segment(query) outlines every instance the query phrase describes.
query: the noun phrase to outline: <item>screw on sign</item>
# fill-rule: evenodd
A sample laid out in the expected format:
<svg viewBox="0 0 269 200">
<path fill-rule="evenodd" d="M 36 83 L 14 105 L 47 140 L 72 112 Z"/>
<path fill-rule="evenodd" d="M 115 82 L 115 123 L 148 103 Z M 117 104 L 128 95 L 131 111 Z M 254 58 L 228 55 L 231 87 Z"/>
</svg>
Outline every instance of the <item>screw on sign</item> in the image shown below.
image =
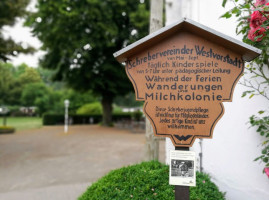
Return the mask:
<svg viewBox="0 0 269 200">
<path fill-rule="evenodd" d="M 172 25 L 165 27 L 154 33 L 138 41 L 115 53 L 114 55 L 119 62 L 125 62 L 125 68 L 128 76 L 133 85 L 136 95 L 137 101 L 145 101 L 144 108 L 144 112 L 146 116 L 150 121 L 154 131 L 155 136 L 164 137 L 169 137 L 177 149 L 186 150 L 193 145 L 196 138 L 212 138 L 213 131 L 216 124 L 224 114 L 223 102 L 231 102 L 234 88 L 239 79 L 242 75 L 244 70 L 244 62 L 252 60 L 260 54 L 260 50 L 241 42 L 213 30 L 189 19 L 184 18 L 180 21 Z"/>
</svg>

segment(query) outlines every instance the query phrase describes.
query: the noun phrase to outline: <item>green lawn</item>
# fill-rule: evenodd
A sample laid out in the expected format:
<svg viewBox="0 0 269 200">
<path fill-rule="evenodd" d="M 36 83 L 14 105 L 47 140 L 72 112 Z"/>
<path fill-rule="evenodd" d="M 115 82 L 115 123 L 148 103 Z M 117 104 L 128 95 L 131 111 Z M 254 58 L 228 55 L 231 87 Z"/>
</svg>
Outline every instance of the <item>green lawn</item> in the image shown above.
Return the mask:
<svg viewBox="0 0 269 200">
<path fill-rule="evenodd" d="M 42 118 L 36 117 L 7 117 L 7 126 L 11 126 L 15 127 L 16 130 L 25 130 L 29 129 L 40 128 L 42 125 Z M 2 126 L 3 122 L 3 117 L 0 117 L 0 126 Z"/>
</svg>

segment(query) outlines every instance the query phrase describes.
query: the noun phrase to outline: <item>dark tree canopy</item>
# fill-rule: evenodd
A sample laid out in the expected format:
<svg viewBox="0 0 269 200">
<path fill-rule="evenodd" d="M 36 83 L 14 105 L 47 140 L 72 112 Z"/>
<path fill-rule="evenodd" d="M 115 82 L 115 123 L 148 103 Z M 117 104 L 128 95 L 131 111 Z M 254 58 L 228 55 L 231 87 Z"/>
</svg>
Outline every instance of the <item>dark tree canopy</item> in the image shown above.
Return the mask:
<svg viewBox="0 0 269 200">
<path fill-rule="evenodd" d="M 27 48 L 23 48 L 20 44 L 16 43 L 10 38 L 4 38 L 4 37 L 2 33 L 3 26 L 7 25 L 12 27 L 15 23 L 17 18 L 25 16 L 26 12 L 25 9 L 28 4 L 30 0 L 1 0 L 0 3 L 0 60 L 5 61 L 9 60 L 9 56 L 14 56 L 18 53 L 27 53 L 32 52 L 35 50 L 31 47 Z"/>
<path fill-rule="evenodd" d="M 149 1 L 129 0 L 59 0 L 55 1 L 39 0 L 37 5 L 38 11 L 32 14 L 27 24 L 33 28 L 33 32 L 43 43 L 43 48 L 47 53 L 41 63 L 44 68 L 56 69 L 55 80 L 63 80 L 70 86 L 76 89 L 83 90 L 91 90 L 97 95 L 101 96 L 105 116 L 106 114 L 106 108 L 112 110 L 111 104 L 115 96 L 128 93 L 131 89 L 131 85 L 125 73 L 124 66 L 118 63 L 113 57 L 113 53 L 127 45 L 148 34 L 149 14 Z"/>
</svg>

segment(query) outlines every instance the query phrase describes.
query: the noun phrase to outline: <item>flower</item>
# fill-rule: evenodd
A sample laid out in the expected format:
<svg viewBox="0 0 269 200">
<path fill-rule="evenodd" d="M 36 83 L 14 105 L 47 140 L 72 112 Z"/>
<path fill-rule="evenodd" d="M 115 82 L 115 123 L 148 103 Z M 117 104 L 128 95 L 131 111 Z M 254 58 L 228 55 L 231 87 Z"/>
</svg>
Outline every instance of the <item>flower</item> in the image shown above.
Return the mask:
<svg viewBox="0 0 269 200">
<path fill-rule="evenodd" d="M 266 0 L 256 0 L 256 3 L 254 4 L 255 6 L 264 5 L 266 2 Z"/>
<path fill-rule="evenodd" d="M 204 183 L 207 181 L 203 180 L 203 184 Z"/>
<path fill-rule="evenodd" d="M 268 177 L 269 179 L 269 167 L 265 167 L 267 168 L 264 168 L 264 170 L 266 174 Z"/>
<path fill-rule="evenodd" d="M 255 28 L 251 27 L 251 28 L 248 33 L 248 38 L 253 41 L 256 42 L 254 41 L 258 42 L 262 40 L 262 39 L 265 35 L 265 33 L 266 29 L 262 27 L 259 27 Z M 261 34 L 262 36 L 256 39 L 255 38 L 255 37 L 260 36 Z"/>
<path fill-rule="evenodd" d="M 266 19 L 261 12 L 257 11 L 254 11 L 251 15 L 250 23 L 250 27 L 252 28 L 256 28 L 263 24 L 264 21 L 266 21 Z"/>
</svg>

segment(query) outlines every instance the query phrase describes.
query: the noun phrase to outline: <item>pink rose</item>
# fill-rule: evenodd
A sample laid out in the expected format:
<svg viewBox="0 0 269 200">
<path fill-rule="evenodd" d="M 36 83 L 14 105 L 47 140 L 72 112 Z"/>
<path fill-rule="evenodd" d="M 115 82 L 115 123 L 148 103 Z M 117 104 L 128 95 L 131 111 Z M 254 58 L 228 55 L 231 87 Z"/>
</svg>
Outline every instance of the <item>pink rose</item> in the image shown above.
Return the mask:
<svg viewBox="0 0 269 200">
<path fill-rule="evenodd" d="M 266 0 L 256 0 L 256 3 L 254 4 L 256 7 L 260 5 L 264 5 L 266 2 Z"/>
<path fill-rule="evenodd" d="M 251 15 L 250 23 L 250 27 L 252 28 L 256 28 L 263 24 L 264 21 L 266 21 L 266 19 L 262 14 L 262 13 L 258 11 L 254 11 Z"/>
<path fill-rule="evenodd" d="M 250 31 L 249 29 L 248 37 L 249 39 L 255 42 L 255 41 L 257 42 L 261 41 L 262 39 L 265 35 L 265 33 L 266 29 L 262 27 L 259 27 L 255 28 L 251 27 Z M 256 40 L 255 39 L 255 37 L 259 36 L 262 35 L 261 37 Z"/>
<path fill-rule="evenodd" d="M 266 174 L 268 177 L 269 179 L 269 167 L 266 167 L 264 170 Z"/>
</svg>

